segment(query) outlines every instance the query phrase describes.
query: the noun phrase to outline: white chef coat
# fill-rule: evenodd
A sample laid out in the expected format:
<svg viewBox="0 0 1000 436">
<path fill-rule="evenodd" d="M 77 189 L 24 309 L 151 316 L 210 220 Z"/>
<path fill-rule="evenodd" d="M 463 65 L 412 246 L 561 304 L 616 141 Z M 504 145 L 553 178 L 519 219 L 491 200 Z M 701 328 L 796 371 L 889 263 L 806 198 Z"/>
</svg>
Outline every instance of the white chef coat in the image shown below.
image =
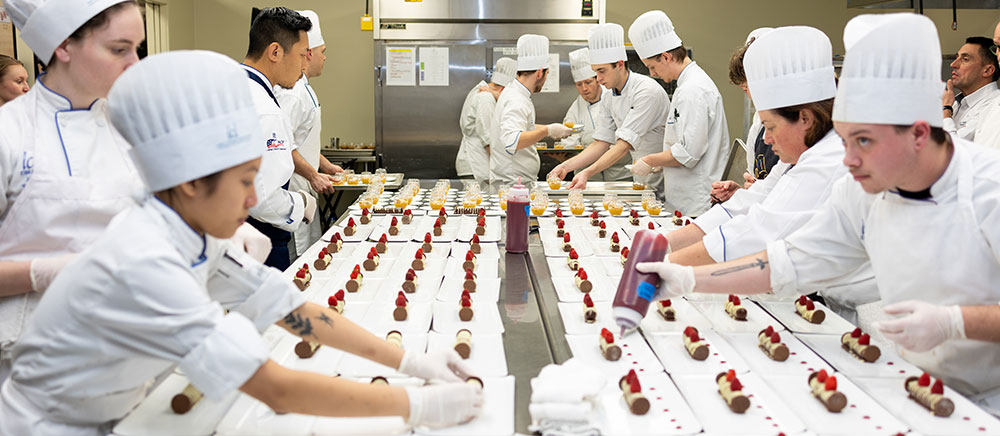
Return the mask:
<svg viewBox="0 0 1000 436">
<path fill-rule="evenodd" d="M 592 138 L 607 142 L 614 145 L 619 138 L 631 144 L 630 153 L 632 161 L 648 155 L 664 151 L 663 139 L 667 113 L 671 106 L 670 100 L 663 88 L 654 80 L 644 75 L 630 71 L 627 79 L 620 92 L 610 90 L 602 96 L 601 102 L 603 109 Z M 643 176 L 633 175 L 633 181 L 647 185 L 654 189 L 658 198 L 664 199 L 663 182 L 663 172 L 658 172 Z"/>
<path fill-rule="evenodd" d="M 975 133 L 991 105 L 1000 95 L 996 82 L 991 82 L 957 101 L 953 104 L 953 117 L 944 119 L 943 128 L 954 137 L 958 137 L 975 142 Z"/>
<path fill-rule="evenodd" d="M 564 118 L 563 123 L 573 123 L 574 127 L 582 127 L 582 131 L 561 140 L 561 143 L 567 147 L 574 147 L 578 145 L 588 146 L 594 141 L 593 134 L 596 129 L 596 120 L 600 119 L 604 108 L 600 103 L 611 91 L 601 86 L 601 98 L 593 104 L 587 101 L 579 94 L 569 108 Z M 626 155 L 593 179 L 608 181 L 632 180 L 632 173 L 623 167 L 631 162 L 631 157 Z"/>
<path fill-rule="evenodd" d="M 491 92 L 480 92 L 479 87 L 488 86 L 485 81 L 481 81 L 470 90 L 463 104 L 459 121 L 462 138 L 455 165 L 459 176 L 473 175 L 477 181 L 482 183 L 490 181 L 490 154 L 486 149 L 490 144 L 490 128 L 494 115 L 496 100 Z"/>
<path fill-rule="evenodd" d="M 522 182 L 537 181 L 540 167 L 539 155 L 533 145 L 520 149 L 516 149 L 520 133 L 536 129 L 535 109 L 531 99 L 531 92 L 515 78 L 502 92 L 495 106 L 493 123 L 490 127 L 491 146 L 490 161 L 490 183 L 495 190 L 500 184 L 512 184 L 520 178 Z"/>
<path fill-rule="evenodd" d="M 1000 149 L 1000 97 L 995 98 L 984 107 L 982 119 L 975 131 L 974 138 L 974 142 L 981 145 L 997 149 Z"/>
<path fill-rule="evenodd" d="M 257 205 L 250 209 L 251 217 L 286 231 L 293 231 L 299 227 L 304 215 L 304 201 L 300 194 L 290 192 L 283 187 L 289 182 L 294 170 L 291 152 L 297 148 L 293 139 L 291 127 L 288 120 L 281 110 L 272 90 L 259 84 L 270 84 L 269 79 L 259 71 L 247 65 L 242 65 L 249 74 L 256 76 L 260 82 L 248 77 L 248 83 L 264 136 L 261 141 L 266 148 L 255 183 L 258 199 Z"/>
<path fill-rule="evenodd" d="M 663 181 L 665 185 L 666 210 L 678 210 L 687 215 L 697 216 L 709 209 L 711 184 L 721 179 L 730 153 L 728 128 L 721 95 L 713 81 L 695 62 L 691 62 L 681 73 L 677 80 L 677 88 L 673 95 L 672 107 L 667 115 L 664 148 L 669 148 L 681 167 L 663 167 Z"/>
<path fill-rule="evenodd" d="M 51 286 L 21 340 L 14 349 L 15 367 L 0 396 L 0 434 L 96 434 L 99 425 L 124 417 L 145 395 L 152 379 L 178 365 L 190 382 L 209 399 L 219 399 L 243 385 L 268 358 L 269 349 L 259 333 L 305 303 L 305 299 L 278 270 L 263 266 L 230 243 L 199 235 L 175 212 L 155 197 L 150 198 L 116 217 L 103 235 L 77 260 L 66 267 Z"/>
<path fill-rule="evenodd" d="M 714 206 L 694 221 L 706 234 L 702 240 L 708 253 L 716 262 L 725 262 L 765 250 L 768 242 L 784 238 L 802 226 L 818 211 L 829 196 L 833 183 L 849 172 L 843 164 L 844 148 L 841 139 L 832 129 L 819 141 L 803 153 L 795 165 L 784 163 L 775 166 L 781 173 L 772 171 L 766 178 L 757 182 L 748 190 L 741 190 L 728 201 Z M 822 291 L 823 296 L 836 302 L 839 307 L 849 308 L 879 300 L 878 292 L 874 285 L 870 264 L 866 262 L 842 278 L 839 287 Z M 798 293 L 810 293 L 815 289 L 799 289 Z M 756 194 L 767 192 L 763 198 Z"/>
<path fill-rule="evenodd" d="M 0 242 L 0 261 L 21 261 L 81 252 L 100 236 L 114 215 L 134 204 L 146 188 L 128 154 L 130 146 L 109 123 L 105 99 L 95 100 L 88 109 L 73 109 L 69 100 L 46 87 L 43 75 L 28 93 L 0 107 Z M 20 336 L 42 294 L 32 292 L 0 298 L 0 381 L 5 377 L 10 361 L 9 349 Z"/>
<path fill-rule="evenodd" d="M 835 184 L 828 202 L 808 223 L 785 239 L 769 243 L 767 251 L 771 269 L 771 283 L 774 290 L 816 287 L 836 279 L 867 261 L 871 263 L 882 299 L 886 305 L 912 299 L 943 305 L 993 305 L 1000 301 L 1000 180 L 1000 155 L 964 140 L 955 139 L 955 151 L 947 170 L 930 188 L 931 198 L 922 200 L 904 198 L 894 191 L 868 195 L 848 174 Z M 924 354 L 898 349 L 903 357 L 966 395 L 989 393 L 1000 386 L 1000 347 L 993 343 L 967 340 L 949 340 Z"/>
<path fill-rule="evenodd" d="M 303 159 L 314 169 L 318 170 L 321 156 L 321 107 L 315 93 L 309 84 L 307 76 L 303 75 L 291 89 L 285 89 L 278 86 L 274 87 L 275 94 L 280 106 L 281 110 L 288 120 L 291 128 L 293 141 Z M 303 253 L 322 236 L 322 230 L 319 219 L 314 219 L 309 224 L 303 223 L 293 232 L 293 236 L 297 253 Z M 293 173 L 289 185 L 290 191 L 304 190 L 315 198 L 319 197 L 308 180 L 300 175 Z"/>
</svg>

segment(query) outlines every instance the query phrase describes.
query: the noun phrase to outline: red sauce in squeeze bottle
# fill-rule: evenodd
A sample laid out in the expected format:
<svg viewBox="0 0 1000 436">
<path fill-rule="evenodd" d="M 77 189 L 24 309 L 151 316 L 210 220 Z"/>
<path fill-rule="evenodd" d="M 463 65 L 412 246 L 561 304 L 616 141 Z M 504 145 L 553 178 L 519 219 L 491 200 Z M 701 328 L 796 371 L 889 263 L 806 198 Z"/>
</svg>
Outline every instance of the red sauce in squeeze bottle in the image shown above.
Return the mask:
<svg viewBox="0 0 1000 436">
<path fill-rule="evenodd" d="M 633 239 L 628 258 L 624 266 L 624 272 L 618 287 L 613 303 L 613 312 L 616 324 L 621 328 L 620 336 L 624 336 L 625 332 L 636 328 L 644 317 L 655 295 L 660 282 L 660 276 L 655 273 L 641 273 L 635 269 L 635 265 L 642 262 L 662 262 L 667 254 L 668 241 L 662 234 L 651 230 L 640 230 Z"/>
</svg>

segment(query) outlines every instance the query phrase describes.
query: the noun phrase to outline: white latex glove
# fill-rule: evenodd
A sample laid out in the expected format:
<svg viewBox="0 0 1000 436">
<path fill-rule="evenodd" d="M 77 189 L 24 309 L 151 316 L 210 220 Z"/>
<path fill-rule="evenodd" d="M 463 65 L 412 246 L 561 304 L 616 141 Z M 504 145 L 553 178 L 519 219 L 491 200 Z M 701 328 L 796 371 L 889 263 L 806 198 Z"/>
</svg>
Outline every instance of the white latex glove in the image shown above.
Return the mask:
<svg viewBox="0 0 1000 436">
<path fill-rule="evenodd" d="M 244 223 L 238 228 L 233 236 L 230 240 L 252 257 L 262 263 L 266 260 L 272 248 L 271 240 L 248 223 Z"/>
<path fill-rule="evenodd" d="M 410 411 L 408 424 L 412 426 L 425 426 L 433 428 L 447 427 L 467 422 L 479 415 L 483 404 L 482 390 L 479 386 L 468 383 L 461 382 L 417 387 L 409 386 L 405 388 L 409 399 Z"/>
<path fill-rule="evenodd" d="M 304 213 L 303 218 L 303 222 L 307 224 L 311 223 L 315 215 L 317 204 L 316 199 L 304 190 L 298 190 L 297 192 L 302 195 L 305 203 Z"/>
<path fill-rule="evenodd" d="M 470 366 L 452 349 L 439 349 L 439 350 L 423 353 L 406 350 L 397 371 L 407 375 L 424 379 L 429 381 L 434 380 L 439 380 L 447 382 L 461 382 L 473 375 Z"/>
<path fill-rule="evenodd" d="M 908 300 L 883 307 L 884 312 L 891 315 L 905 315 L 900 318 L 877 322 L 873 324 L 884 336 L 905 349 L 916 352 L 923 352 L 928 351 L 945 341 L 951 339 L 966 339 L 963 317 L 959 306 L 940 306 L 920 301 Z"/>
<path fill-rule="evenodd" d="M 69 263 L 77 257 L 77 253 L 73 253 L 52 257 L 34 259 L 30 262 L 29 271 L 32 291 L 41 293 L 46 290 L 61 270 Z"/>
<path fill-rule="evenodd" d="M 635 174 L 640 176 L 644 176 L 648 175 L 653 172 L 653 168 L 648 164 L 640 157 L 631 168 L 631 172 Z"/>
<path fill-rule="evenodd" d="M 561 139 L 566 137 L 572 134 L 572 129 L 566 126 L 561 123 L 552 123 L 547 126 L 548 136 L 554 139 Z"/>
<path fill-rule="evenodd" d="M 674 264 L 668 261 L 662 262 L 651 262 L 637 263 L 635 267 L 637 271 L 645 273 L 653 273 L 658 274 L 663 281 L 657 292 L 656 297 L 658 299 L 674 298 L 693 293 L 695 285 L 695 277 L 693 267 Z"/>
</svg>

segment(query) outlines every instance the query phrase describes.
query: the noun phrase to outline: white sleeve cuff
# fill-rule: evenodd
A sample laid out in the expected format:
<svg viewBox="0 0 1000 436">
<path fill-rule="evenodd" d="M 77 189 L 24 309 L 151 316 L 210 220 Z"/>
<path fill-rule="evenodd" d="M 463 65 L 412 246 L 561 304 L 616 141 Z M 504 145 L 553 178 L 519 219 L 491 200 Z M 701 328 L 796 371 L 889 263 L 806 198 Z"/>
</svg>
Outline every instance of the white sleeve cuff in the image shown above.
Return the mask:
<svg viewBox="0 0 1000 436">
<path fill-rule="evenodd" d="M 699 160 L 690 155 L 686 149 L 681 145 L 681 144 L 678 143 L 670 145 L 670 149 L 672 154 L 675 160 L 685 167 L 689 168 L 693 168 L 699 161 Z"/>
<path fill-rule="evenodd" d="M 958 130 L 954 121 L 953 117 L 948 117 L 943 119 L 943 129 L 947 132 L 953 135 L 957 135 Z"/>
<path fill-rule="evenodd" d="M 788 247 L 784 239 L 768 242 L 766 249 L 770 266 L 770 275 L 771 287 L 774 294 L 779 295 L 792 296 L 797 293 L 797 276 L 794 265 L 788 253 Z"/>
<path fill-rule="evenodd" d="M 725 203 L 720 203 L 712 207 L 707 211 L 693 220 L 693 223 L 697 225 L 701 230 L 707 234 L 710 233 L 720 226 L 732 219 L 732 215 L 724 206 Z"/>
<path fill-rule="evenodd" d="M 242 386 L 267 360 L 268 350 L 259 334 L 254 328 L 253 323 L 239 313 L 230 313 L 219 320 L 214 331 L 182 359 L 179 366 L 195 387 L 211 400 L 218 400 Z"/>
<path fill-rule="evenodd" d="M 631 145 L 634 151 L 638 145 L 638 143 L 640 138 L 638 134 L 631 130 L 626 128 L 620 128 L 615 132 L 615 136 L 619 139 L 621 139 L 627 142 Z M 613 144 L 617 141 L 610 141 L 611 144 Z"/>
<path fill-rule="evenodd" d="M 726 242 L 723 227 L 719 226 L 706 233 L 702 240 L 705 248 L 710 257 L 717 263 L 728 261 L 726 254 Z"/>
</svg>

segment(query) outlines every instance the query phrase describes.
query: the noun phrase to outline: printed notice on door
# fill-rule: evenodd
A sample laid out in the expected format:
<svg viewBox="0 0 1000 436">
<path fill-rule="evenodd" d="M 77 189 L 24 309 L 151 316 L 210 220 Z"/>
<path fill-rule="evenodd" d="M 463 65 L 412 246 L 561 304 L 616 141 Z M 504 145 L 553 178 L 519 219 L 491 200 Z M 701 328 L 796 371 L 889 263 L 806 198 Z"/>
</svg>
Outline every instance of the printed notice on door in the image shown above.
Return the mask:
<svg viewBox="0 0 1000 436">
<path fill-rule="evenodd" d="M 386 86 L 416 86 L 416 64 L 415 47 L 386 47 L 386 65 L 387 73 Z"/>
<path fill-rule="evenodd" d="M 449 49 L 446 47 L 421 47 L 419 50 L 419 84 L 422 86 L 449 86 Z"/>
</svg>

